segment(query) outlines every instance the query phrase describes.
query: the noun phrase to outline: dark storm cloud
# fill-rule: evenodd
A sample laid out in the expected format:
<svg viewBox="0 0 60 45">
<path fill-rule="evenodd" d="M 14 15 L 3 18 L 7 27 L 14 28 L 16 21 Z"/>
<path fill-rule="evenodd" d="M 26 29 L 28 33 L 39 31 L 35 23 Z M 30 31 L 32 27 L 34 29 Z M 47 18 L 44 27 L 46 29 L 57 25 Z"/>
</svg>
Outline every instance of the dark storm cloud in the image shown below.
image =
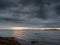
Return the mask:
<svg viewBox="0 0 60 45">
<path fill-rule="evenodd" d="M 46 13 L 47 13 L 45 9 L 44 8 L 46 4 L 47 6 L 51 5 L 51 2 L 56 2 L 56 1 L 44 0 L 10 0 L 12 1 L 8 0 L 0 0 L 0 9 L 4 9 L 9 7 L 19 5 L 19 3 L 23 5 L 23 7 L 22 8 L 27 6 L 32 5 L 35 7 L 39 6 L 37 7 L 41 8 L 37 11 L 36 10 L 37 15 L 34 17 L 46 19 L 46 15 L 47 17 Z M 58 10 L 57 7 L 56 9 Z M 58 2 L 58 1 L 57 0 L 57 2 Z M 49 7 L 48 6 L 48 8 L 49 8 Z"/>
<path fill-rule="evenodd" d="M 55 7 L 56 13 L 60 15 L 60 5 L 58 5 Z"/>
<path fill-rule="evenodd" d="M 33 4 L 35 7 L 38 6 L 40 9 L 37 11 L 37 15 L 34 17 L 45 19 L 47 18 L 47 16 L 50 16 L 48 15 L 48 12 L 50 8 L 50 11 L 51 11 L 50 14 L 52 11 L 55 11 L 53 13 L 55 12 L 55 14 L 51 14 L 51 16 L 50 17 L 54 16 L 54 15 L 56 16 L 56 15 L 59 14 L 60 11 L 59 10 L 59 6 L 55 5 L 58 4 L 59 5 L 58 3 L 60 2 L 59 0 L 23 0 L 23 1 L 21 0 L 21 2 L 24 6 L 32 5 Z M 54 9 L 56 7 L 56 9 Z M 46 8 L 49 8 L 49 9 Z M 52 5 L 54 5 L 52 6 Z M 56 13 L 58 13 L 56 14 Z M 56 12 L 55 12 L 56 11 Z M 54 18 L 54 17 L 53 18 Z"/>
<path fill-rule="evenodd" d="M 22 0 L 22 4 L 25 6 L 28 5 L 32 4 L 30 5 L 34 4 L 35 8 L 37 6 L 39 6 L 40 9 L 36 12 L 39 13 L 35 16 L 38 18 L 42 18 L 45 19 L 46 17 L 46 15 L 44 15 L 44 11 L 43 8 L 46 2 L 48 4 L 50 3 L 43 0 L 24 0 L 23 2 Z"/>
<path fill-rule="evenodd" d="M 0 0 L 0 9 L 4 9 L 12 6 L 12 7 L 18 5 L 17 2 L 18 4 L 18 0 L 17 1 L 15 0 Z"/>
<path fill-rule="evenodd" d="M 40 9 L 37 11 L 35 9 L 36 15 L 33 14 L 33 16 L 38 18 L 46 19 L 47 17 L 50 18 L 48 17 L 50 14 L 48 15 L 49 11 L 53 11 L 53 10 L 50 10 L 46 8 L 50 8 L 51 9 L 51 8 L 54 8 L 54 5 L 53 4 L 54 2 L 60 2 L 58 0 L 12 0 L 10 1 L 10 0 L 0 0 L 0 9 L 4 9 L 13 6 L 13 7 L 17 5 L 22 4 L 23 6 L 22 8 L 26 7 L 26 8 L 30 8 L 28 7 L 30 5 L 30 6 L 33 5 L 31 8 L 33 8 L 33 6 L 35 7 L 38 7 Z M 59 11 L 59 6 L 56 6 L 55 12 L 56 11 L 57 14 L 59 14 L 60 11 Z M 34 13 L 34 11 L 31 12 Z M 51 17 L 53 16 L 53 13 L 52 16 L 50 16 Z M 52 4 L 53 6 L 51 6 Z M 51 7 L 51 8 L 50 7 Z M 37 9 L 37 8 L 36 8 Z M 32 9 L 33 10 L 33 9 Z M 53 12 L 54 13 L 54 12 Z"/>
<path fill-rule="evenodd" d="M 44 27 L 47 26 L 47 27 L 50 26 L 51 27 L 50 25 L 52 25 L 52 26 L 58 26 L 60 22 L 60 16 L 59 16 L 59 12 L 60 12 L 59 10 L 60 9 L 60 3 L 57 3 L 58 1 L 56 2 L 55 0 L 53 1 L 53 0 L 5 0 L 6 1 L 2 0 L 2 1 L 0 1 L 0 2 L 2 2 L 2 3 L 0 3 L 0 9 L 6 9 L 6 10 L 4 10 L 0 12 L 0 16 L 1 18 L 0 19 L 7 20 L 7 21 L 17 22 L 18 21 L 19 23 L 21 22 L 25 24 L 27 24 L 27 25 L 30 24 L 30 25 L 34 25 L 35 26 L 37 25 L 37 26 L 40 26 L 41 27 L 41 26 Z M 1 12 L 3 12 L 1 13 Z M 9 7 L 9 8 L 8 7 Z M 8 9 L 7 9 L 8 8 Z M 2 17 L 1 16 L 2 16 Z M 56 24 L 56 25 L 55 25 Z"/>
<path fill-rule="evenodd" d="M 10 6 L 10 2 L 7 0 L 0 0 L 0 9 L 2 9 L 6 8 Z"/>
<path fill-rule="evenodd" d="M 8 6 L 8 2 L 3 0 L 0 0 L 0 8 L 2 9 L 7 7 Z"/>
</svg>

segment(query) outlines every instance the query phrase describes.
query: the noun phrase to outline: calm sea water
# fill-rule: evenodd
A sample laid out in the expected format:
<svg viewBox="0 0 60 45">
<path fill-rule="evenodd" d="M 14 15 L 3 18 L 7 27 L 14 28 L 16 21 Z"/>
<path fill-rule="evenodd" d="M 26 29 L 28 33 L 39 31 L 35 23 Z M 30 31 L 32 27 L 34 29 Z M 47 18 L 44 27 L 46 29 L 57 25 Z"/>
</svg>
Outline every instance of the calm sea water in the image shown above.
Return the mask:
<svg viewBox="0 0 60 45">
<path fill-rule="evenodd" d="M 37 40 L 43 43 L 45 44 L 43 45 L 60 45 L 60 31 L 47 31 L 35 30 L 0 30 L 0 36 L 9 37 L 15 36 L 14 37 L 22 39 L 31 41 L 32 40 Z"/>
</svg>

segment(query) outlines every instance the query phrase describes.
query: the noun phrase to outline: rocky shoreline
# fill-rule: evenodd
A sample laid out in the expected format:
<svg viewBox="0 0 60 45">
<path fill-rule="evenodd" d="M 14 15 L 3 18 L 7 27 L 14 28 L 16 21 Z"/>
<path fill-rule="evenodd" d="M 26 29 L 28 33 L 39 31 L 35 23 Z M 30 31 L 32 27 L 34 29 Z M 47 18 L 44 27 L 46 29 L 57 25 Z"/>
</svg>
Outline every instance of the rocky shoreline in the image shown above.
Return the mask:
<svg viewBox="0 0 60 45">
<path fill-rule="evenodd" d="M 19 39 L 13 38 L 15 37 L 0 37 L 0 45 L 41 45 L 39 41 L 30 41 L 30 42 L 25 40 Z"/>
<path fill-rule="evenodd" d="M 0 37 L 0 45 L 22 45 L 17 41 L 16 41 L 14 37 Z"/>
</svg>

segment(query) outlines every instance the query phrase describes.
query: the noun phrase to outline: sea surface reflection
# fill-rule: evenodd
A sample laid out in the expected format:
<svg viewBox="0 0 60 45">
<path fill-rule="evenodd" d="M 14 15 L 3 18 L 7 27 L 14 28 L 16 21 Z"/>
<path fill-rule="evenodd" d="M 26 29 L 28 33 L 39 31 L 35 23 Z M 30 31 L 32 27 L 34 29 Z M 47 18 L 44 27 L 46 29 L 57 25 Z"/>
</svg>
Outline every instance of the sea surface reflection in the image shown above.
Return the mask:
<svg viewBox="0 0 60 45">
<path fill-rule="evenodd" d="M 20 39 L 29 40 L 29 41 L 33 40 L 37 40 L 45 44 L 46 45 L 60 45 L 60 31 L 47 31 L 35 30 L 0 30 L 0 36 L 11 37 L 12 37 L 12 36 Z"/>
</svg>

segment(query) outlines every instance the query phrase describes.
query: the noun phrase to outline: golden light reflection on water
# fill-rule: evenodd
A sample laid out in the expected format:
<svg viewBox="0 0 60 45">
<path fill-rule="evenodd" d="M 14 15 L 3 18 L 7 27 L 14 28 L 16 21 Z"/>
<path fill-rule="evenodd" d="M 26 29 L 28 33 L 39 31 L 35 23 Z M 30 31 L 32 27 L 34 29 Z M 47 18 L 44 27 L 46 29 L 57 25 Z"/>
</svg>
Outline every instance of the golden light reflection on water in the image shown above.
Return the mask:
<svg viewBox="0 0 60 45">
<path fill-rule="evenodd" d="M 14 29 L 13 32 L 14 37 L 18 38 L 22 38 L 23 36 L 23 30 L 22 32 L 23 29 L 20 30 L 20 31 L 16 29 Z"/>
</svg>

